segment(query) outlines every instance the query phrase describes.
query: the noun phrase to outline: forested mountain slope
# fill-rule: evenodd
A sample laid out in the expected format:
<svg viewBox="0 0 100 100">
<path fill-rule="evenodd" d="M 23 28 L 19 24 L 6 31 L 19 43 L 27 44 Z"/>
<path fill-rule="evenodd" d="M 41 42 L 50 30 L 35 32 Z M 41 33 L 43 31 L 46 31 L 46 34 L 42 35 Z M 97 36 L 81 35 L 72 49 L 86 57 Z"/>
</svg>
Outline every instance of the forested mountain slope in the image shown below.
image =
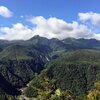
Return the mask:
<svg viewBox="0 0 100 100">
<path fill-rule="evenodd" d="M 28 40 L 24 41 L 22 40 L 18 41 L 14 41 L 0 40 L 0 75 L 9 83 L 11 87 L 15 89 L 14 91 L 13 89 L 10 91 L 14 92 L 15 90 L 24 86 L 31 80 L 34 78 L 36 73 L 38 73 L 39 74 L 43 69 L 48 68 L 48 70 L 47 72 L 49 77 L 56 79 L 57 79 L 57 86 L 58 86 L 62 89 L 66 88 L 71 90 L 73 92 L 77 91 L 76 95 L 77 94 L 83 93 L 83 94 L 87 92 L 87 89 L 89 89 L 93 83 L 94 80 L 98 79 L 99 75 L 96 76 L 99 70 L 99 55 L 100 45 L 100 41 L 93 39 L 80 39 L 68 38 L 63 40 L 59 40 L 55 38 L 51 39 L 49 39 L 42 37 L 38 36 L 34 36 L 34 37 Z M 77 83 L 78 80 L 80 85 L 79 87 L 74 88 Z M 91 80 L 89 82 L 91 83 L 87 83 L 86 80 L 90 77 L 92 77 L 93 78 L 88 80 Z M 73 73 L 72 77 L 71 79 L 66 79 L 72 73 Z M 9 92 L 4 90 L 6 89 L 3 89 L 5 93 L 10 94 Z M 75 83 L 70 80 L 74 80 L 75 77 L 76 83 Z M 67 70 L 71 72 L 68 74 Z M 82 80 L 84 81 L 81 85 L 81 82 Z M 84 87 L 82 87 L 85 83 L 86 85 Z M 94 76 L 95 77 L 90 76 L 93 74 Z M 49 65 L 47 64 L 50 62 L 51 62 Z M 65 69 L 67 71 L 64 73 Z M 75 71 L 77 73 L 74 73 L 74 69 Z M 99 51 L 94 51 L 94 50 L 98 50 Z M 82 50 L 86 50 L 85 51 L 81 51 Z M 79 88 L 81 87 L 81 91 Z M 72 51 L 77 50 L 74 52 Z M 64 82 L 65 78 L 66 80 L 66 83 L 65 80 Z M 70 81 L 71 83 L 69 86 Z M 79 50 L 81 50 L 80 51 L 76 51 Z M 49 66 L 51 67 L 47 67 L 47 66 Z M 69 80 L 68 83 L 67 80 L 68 80 Z M 84 88 L 86 86 L 88 87 Z M 82 77 L 82 79 L 81 78 L 79 77 Z M 93 68 L 93 72 L 92 71 Z"/>
<path fill-rule="evenodd" d="M 93 89 L 95 82 L 99 82 L 98 85 L 100 86 L 100 51 L 88 50 L 76 50 L 78 51 L 69 52 L 62 54 L 62 56 L 55 60 L 54 60 L 48 64 L 47 69 L 43 70 L 40 75 L 36 76 L 37 77 L 33 79 L 33 81 L 27 89 L 26 88 L 25 94 L 26 96 L 35 98 L 33 97 L 39 98 L 39 95 L 42 97 L 40 98 L 45 98 L 42 100 L 46 100 L 46 99 L 50 100 L 54 100 L 55 99 L 51 99 L 53 94 L 54 97 L 56 92 L 56 91 L 58 88 L 61 93 L 61 96 L 57 96 L 56 94 L 55 100 L 58 98 L 60 99 L 58 100 L 85 100 L 86 96 L 87 98 L 88 92 L 89 90 Z M 64 98 L 68 98 L 68 94 L 69 96 L 70 94 L 69 99 L 62 99 L 63 92 L 66 94 Z M 96 94 L 97 98 L 99 98 L 100 94 L 99 92 Z M 36 93 L 33 96 L 29 91 L 34 91 L 34 92 L 31 93 Z M 49 93 L 45 94 L 45 92 L 48 90 L 50 90 Z M 39 91 L 40 91 L 43 90 L 42 92 L 44 93 L 40 94 L 39 93 Z M 95 100 L 99 100 L 99 99 L 92 99 Z M 54 85 L 49 85 L 52 84 Z M 52 86 L 54 87 L 49 87 Z M 47 90 L 46 88 L 47 86 Z M 38 90 L 39 88 L 40 90 Z M 68 92 L 69 91 L 71 92 Z"/>
</svg>

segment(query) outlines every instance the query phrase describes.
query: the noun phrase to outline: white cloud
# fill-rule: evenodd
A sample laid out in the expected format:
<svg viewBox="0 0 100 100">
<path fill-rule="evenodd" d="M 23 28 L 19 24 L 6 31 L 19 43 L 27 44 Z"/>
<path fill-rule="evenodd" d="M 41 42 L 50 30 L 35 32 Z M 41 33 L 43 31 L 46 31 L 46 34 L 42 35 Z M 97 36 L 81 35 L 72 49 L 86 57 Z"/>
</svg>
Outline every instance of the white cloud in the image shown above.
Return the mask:
<svg viewBox="0 0 100 100">
<path fill-rule="evenodd" d="M 36 28 L 34 29 L 34 33 L 45 37 L 52 38 L 54 37 L 57 38 L 61 39 L 69 37 L 80 38 L 88 38 L 93 37 L 93 33 L 84 25 L 81 25 L 77 23 L 79 22 L 68 23 L 60 19 L 58 19 L 54 17 L 53 17 L 46 19 L 41 16 L 37 16 L 39 17 L 34 17 L 30 19 L 30 22 L 33 22 L 31 23 L 36 25 Z"/>
<path fill-rule="evenodd" d="M 67 23 L 67 22 L 61 19 L 58 19 L 54 17 L 51 17 L 47 19 L 41 16 L 36 16 L 38 17 L 33 17 L 27 20 L 30 21 L 34 27 L 30 28 L 20 23 L 15 24 L 11 27 L 0 27 L 0 33 L 2 33 L 4 34 L 0 35 L 1 40 L 2 39 L 13 40 L 22 40 L 20 39 L 26 40 L 34 36 L 34 35 L 38 35 L 48 38 L 54 38 L 63 39 L 68 37 L 79 38 L 87 38 L 87 39 L 91 38 L 95 38 L 100 40 L 100 34 L 97 34 L 91 31 L 91 29 L 89 29 L 86 25 L 80 24 L 79 23 L 75 21 L 71 23 Z"/>
<path fill-rule="evenodd" d="M 12 17 L 13 13 L 6 7 L 2 6 L 0 6 L 0 15 L 7 18 Z"/>
<path fill-rule="evenodd" d="M 100 14 L 98 13 L 88 12 L 90 13 L 79 13 L 79 19 L 83 21 L 90 21 L 93 25 L 100 26 Z"/>
<path fill-rule="evenodd" d="M 12 40 L 25 40 L 30 38 L 33 34 L 32 35 L 32 30 L 28 28 L 29 27 L 22 25 L 24 24 L 19 23 L 15 24 L 14 24 L 12 28 L 6 27 L 1 27 L 0 30 L 1 33 L 5 33 L 0 36 L 1 39 Z"/>
</svg>

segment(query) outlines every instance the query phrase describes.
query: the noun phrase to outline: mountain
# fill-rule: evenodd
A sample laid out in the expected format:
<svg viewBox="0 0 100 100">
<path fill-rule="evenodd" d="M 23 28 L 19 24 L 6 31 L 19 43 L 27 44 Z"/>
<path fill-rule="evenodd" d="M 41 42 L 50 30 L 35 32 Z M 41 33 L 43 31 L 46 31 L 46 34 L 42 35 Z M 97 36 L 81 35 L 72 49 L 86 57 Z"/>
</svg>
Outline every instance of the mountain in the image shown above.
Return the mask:
<svg viewBox="0 0 100 100">
<path fill-rule="evenodd" d="M 63 89 L 70 89 L 73 93 L 78 94 L 87 93 L 87 90 L 89 90 L 95 81 L 99 80 L 100 78 L 100 64 L 99 66 L 100 62 L 100 51 L 88 50 L 79 50 L 77 51 L 64 53 L 62 56 L 54 61 L 53 61 L 48 65 L 48 69 L 47 74 L 50 78 L 53 78 L 57 80 L 58 84 L 57 83 L 58 87 L 59 87 Z"/>
<path fill-rule="evenodd" d="M 39 75 L 35 77 L 29 86 L 25 91 L 25 95 L 32 98 L 32 97 L 39 98 L 39 94 L 40 95 L 42 99 L 45 98 L 44 100 L 48 99 L 49 100 L 55 100 L 50 98 L 52 98 L 52 96 L 56 96 L 56 97 L 54 97 L 58 100 L 85 100 L 85 98 L 88 93 L 88 91 L 92 89 L 94 85 L 95 82 L 100 81 L 100 51 L 88 50 L 76 50 L 78 51 L 67 52 L 63 54 L 62 55 L 62 56 L 55 60 L 54 60 L 48 64 L 47 68 L 43 71 Z M 57 98 L 57 96 L 55 94 L 58 89 L 60 92 L 58 99 Z M 66 99 L 62 99 L 62 95 L 63 95 Z M 34 95 L 30 94 L 33 93 L 35 92 L 35 94 Z M 96 100 L 100 100 L 98 99 L 93 99 Z M 98 85 L 100 86 L 99 82 Z M 31 91 L 31 92 L 32 93 L 28 92 Z M 41 94 L 38 93 L 40 93 L 41 90 Z M 52 86 L 54 87 L 49 87 Z M 44 93 L 46 92 L 47 94 Z M 67 92 L 67 96 L 66 94 Z M 50 85 L 51 84 L 53 85 Z M 48 91 L 50 92 L 47 92 Z"/>
<path fill-rule="evenodd" d="M 46 68 L 49 70 L 49 62 L 52 64 L 57 62 L 59 66 L 60 66 L 60 62 L 64 63 L 67 66 L 69 66 L 67 62 L 66 64 L 66 61 L 70 63 L 79 62 L 81 63 L 81 59 L 82 59 L 82 66 L 84 65 L 83 63 L 83 59 L 87 59 L 84 62 L 88 63 L 87 62 L 91 65 L 89 66 L 95 65 L 95 63 L 98 63 L 99 65 L 99 56 L 100 45 L 100 41 L 93 39 L 81 39 L 67 38 L 63 40 L 55 39 L 57 38 L 49 39 L 45 38 L 37 35 L 28 40 L 25 41 L 21 40 L 15 41 L 11 41 L 1 40 L 0 43 L 0 74 L 10 85 L 10 86 L 16 90 L 17 90 L 25 86 L 26 86 L 26 84 L 34 78 L 36 74 L 40 74 L 42 70 Z M 79 67 L 79 72 L 80 74 L 81 70 L 85 70 L 84 68 L 88 69 L 86 71 L 89 73 L 88 65 L 86 63 L 86 65 L 83 69 L 83 67 Z M 55 75 L 53 72 L 55 72 L 57 65 L 55 65 L 53 71 L 48 71 L 48 73 L 52 72 L 50 78 L 53 74 L 56 76 L 56 72 Z M 75 90 L 78 91 L 77 94 L 84 93 L 87 91 L 83 89 L 82 88 L 82 92 L 78 87 L 79 90 Z M 65 82 L 57 85 L 60 86 L 58 87 L 62 86 L 62 88 L 66 88 L 66 86 L 61 85 L 67 83 Z M 62 67 L 62 69 L 59 68 L 61 72 L 57 71 L 63 75 L 62 70 L 66 69 Z M 61 76 L 58 75 L 59 81 L 62 81 L 60 80 L 62 76 Z M 4 90 L 4 91 L 6 94 L 10 94 L 9 92 Z M 73 68 L 71 68 L 70 71 L 71 73 L 73 70 Z M 67 76 L 67 71 L 65 74 L 66 78 Z M 79 50 L 84 50 L 84 52 L 82 51 L 76 51 Z M 75 64 L 76 68 L 75 70 L 77 70 L 77 66 Z M 92 57 L 94 59 L 89 59 Z M 80 56 L 84 57 L 85 58 L 80 58 L 82 57 Z M 87 75 L 85 71 L 84 73 Z M 68 88 L 69 89 L 71 86 L 68 87 Z M 76 50 L 75 51 L 75 52 L 72 51 Z M 89 62 L 90 60 L 91 64 Z M 93 60 L 94 63 L 92 63 Z M 81 66 L 80 63 L 79 66 Z M 76 80 L 80 81 L 78 79 Z M 73 88 L 72 91 L 74 91 Z M 77 62 L 76 60 L 77 57 Z M 98 62 L 94 62 L 97 61 L 98 61 Z M 96 78 L 95 76 L 94 79 Z M 51 66 L 50 68 L 52 68 Z M 78 76 L 80 75 L 76 75 Z M 77 77 L 79 78 L 81 77 Z M 1 85 L 0 87 L 1 89 Z M 13 91 L 12 89 L 11 91 Z M 94 51 L 95 50 L 97 51 Z M 82 54 L 84 55 L 81 55 Z M 57 61 L 56 60 L 57 58 Z M 74 88 L 74 85 L 73 86 Z M 16 92 L 15 93 L 16 95 Z"/>
<path fill-rule="evenodd" d="M 0 40 L 0 45 L 3 44 L 8 44 L 10 42 L 6 40 Z"/>
<path fill-rule="evenodd" d="M 72 38 L 69 38 L 62 40 L 63 43 L 72 45 L 75 49 L 79 48 L 80 49 L 99 49 L 100 51 L 100 41 L 99 41 L 95 39 L 82 39 L 84 38 L 76 39 Z"/>
<path fill-rule="evenodd" d="M 0 94 L 3 94 L 5 92 L 10 95 L 16 95 L 20 94 L 20 90 L 19 92 L 16 88 L 13 87 L 15 86 L 12 86 L 0 73 Z"/>
<path fill-rule="evenodd" d="M 47 52 L 48 54 L 48 48 L 46 47 L 43 48 L 45 49 L 40 49 L 44 46 L 36 44 L 34 44 L 34 45 L 25 41 L 11 41 L 6 44 L 0 45 L 0 46 L 2 49 L 0 53 L 0 73 L 7 82 L 12 85 L 13 88 L 16 89 L 24 86 L 33 78 L 35 73 L 40 73 L 40 71 L 44 69 L 44 65 L 49 61 L 49 58 Z M 9 94 L 8 92 L 4 91 L 5 92 L 8 94 Z"/>
<path fill-rule="evenodd" d="M 11 45 L 7 47 L 1 52 L 0 53 L 0 63 L 1 61 L 0 66 L 1 72 L 4 76 L 6 79 L 7 80 L 12 84 L 18 87 L 25 85 L 25 83 L 26 83 L 30 80 L 31 80 L 34 74 L 34 73 L 38 73 L 43 69 L 46 62 L 48 62 L 48 58 L 49 59 L 46 54 L 43 54 L 45 53 L 39 51 L 38 48 L 30 45 L 31 46 L 19 45 L 14 44 L 12 45 Z"/>
</svg>

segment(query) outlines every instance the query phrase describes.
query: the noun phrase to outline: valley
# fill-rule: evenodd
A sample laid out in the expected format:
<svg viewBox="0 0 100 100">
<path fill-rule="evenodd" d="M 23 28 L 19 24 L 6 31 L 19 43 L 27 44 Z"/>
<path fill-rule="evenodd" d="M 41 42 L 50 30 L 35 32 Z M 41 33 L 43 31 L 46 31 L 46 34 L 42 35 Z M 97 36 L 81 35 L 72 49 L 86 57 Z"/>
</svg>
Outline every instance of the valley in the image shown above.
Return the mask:
<svg viewBox="0 0 100 100">
<path fill-rule="evenodd" d="M 36 35 L 30 39 L 25 41 L 23 40 L 11 41 L 1 40 L 0 43 L 0 83 L 0 98 L 4 98 L 1 100 L 17 100 L 20 96 L 21 95 L 21 98 L 26 98 L 25 100 L 28 98 L 38 100 L 87 100 L 90 91 L 95 90 L 97 94 L 96 94 L 97 99 L 100 97 L 100 92 L 98 88 L 96 88 L 100 86 L 100 41 L 99 41 L 95 39 L 84 39 L 82 38 L 78 39 L 72 38 L 68 38 L 61 40 L 55 38 L 49 39 Z M 24 91 L 20 91 L 20 89 L 26 87 L 22 90 Z M 94 84 L 98 84 L 95 87 Z M 28 83 L 31 81 L 30 85 Z M 88 100 L 92 100 L 93 99 L 88 99 Z M 100 100 L 96 99 L 94 100 Z"/>
</svg>

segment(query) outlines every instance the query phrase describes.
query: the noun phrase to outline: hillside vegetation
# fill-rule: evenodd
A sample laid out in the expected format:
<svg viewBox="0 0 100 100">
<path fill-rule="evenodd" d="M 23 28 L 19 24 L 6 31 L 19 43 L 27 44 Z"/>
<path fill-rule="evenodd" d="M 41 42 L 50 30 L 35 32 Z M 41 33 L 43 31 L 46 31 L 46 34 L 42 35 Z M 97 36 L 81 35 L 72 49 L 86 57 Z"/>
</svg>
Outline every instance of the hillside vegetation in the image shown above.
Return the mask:
<svg viewBox="0 0 100 100">
<path fill-rule="evenodd" d="M 41 84 L 40 82 L 45 80 L 47 85 L 47 88 L 49 88 L 49 83 L 54 84 L 53 86 L 55 87 L 50 87 L 50 89 L 53 93 L 55 97 L 56 95 L 56 91 L 58 91 L 63 95 L 67 95 L 65 91 L 70 94 L 73 99 L 77 96 L 83 95 L 87 95 L 89 90 L 93 87 L 94 82 L 97 82 L 100 78 L 100 73 L 99 75 L 100 69 L 100 41 L 93 39 L 80 39 L 68 38 L 63 40 L 59 40 L 55 38 L 51 39 L 49 39 L 42 37 L 38 36 L 35 36 L 30 39 L 25 41 L 22 40 L 18 41 L 12 41 L 0 40 L 0 72 L 1 80 L 0 91 L 1 95 L 0 96 L 7 98 L 7 95 L 9 98 L 9 95 L 15 98 L 16 96 L 21 94 L 20 88 L 21 88 L 25 87 L 28 83 L 30 81 L 33 79 L 33 84 L 35 81 L 34 87 L 37 88 L 39 88 L 41 92 L 43 88 L 37 87 L 35 85 L 38 81 L 40 85 Z M 40 78 L 41 76 L 42 70 L 43 70 L 46 69 L 45 76 L 44 78 Z M 50 94 L 51 97 L 51 91 L 49 94 Z M 35 78 L 39 76 L 39 78 Z M 9 92 L 9 88 L 11 88 L 10 90 Z M 29 93 L 31 92 L 27 92 L 25 93 Z M 44 90 L 48 91 L 45 89 L 44 89 Z"/>
<path fill-rule="evenodd" d="M 48 64 L 47 69 L 46 69 L 43 71 L 37 76 L 33 79 L 33 81 L 27 89 L 26 88 L 25 94 L 26 96 L 35 98 L 33 97 L 39 98 L 39 96 L 45 100 L 58 100 L 57 98 L 59 98 L 59 100 L 84 100 L 88 97 L 89 97 L 89 100 L 92 100 L 90 99 L 90 95 L 93 95 L 94 91 L 95 90 L 91 90 L 94 88 L 94 83 L 95 85 L 97 81 L 98 88 L 100 86 L 100 63 L 99 65 L 100 59 L 100 53 L 99 51 L 89 50 L 79 50 L 77 51 L 64 53 L 61 57 L 55 60 Z M 97 89 L 96 90 L 96 94 L 95 94 L 98 99 L 93 99 L 93 100 L 99 100 L 100 94 L 99 88 Z M 56 91 L 59 91 L 59 95 L 56 94 Z M 39 95 L 40 91 L 42 91 L 41 94 L 40 93 Z M 56 98 L 56 99 L 52 99 L 52 98 Z M 32 92 L 29 92 L 30 91 Z"/>
</svg>

